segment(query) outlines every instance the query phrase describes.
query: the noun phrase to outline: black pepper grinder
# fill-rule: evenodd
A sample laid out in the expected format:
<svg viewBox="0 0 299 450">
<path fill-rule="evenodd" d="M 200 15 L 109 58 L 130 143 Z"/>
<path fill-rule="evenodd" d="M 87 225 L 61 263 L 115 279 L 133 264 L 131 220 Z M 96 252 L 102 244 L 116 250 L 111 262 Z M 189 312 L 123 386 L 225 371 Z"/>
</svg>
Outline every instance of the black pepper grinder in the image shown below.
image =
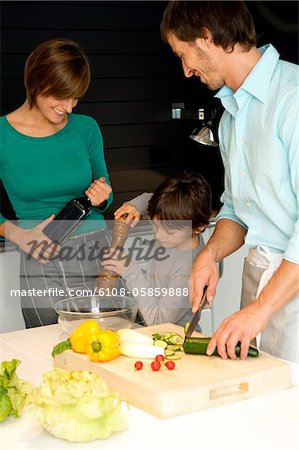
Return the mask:
<svg viewBox="0 0 299 450">
<path fill-rule="evenodd" d="M 90 200 L 87 196 L 75 198 L 68 202 L 65 206 L 55 217 L 52 222 L 51 222 L 43 229 L 43 233 L 50 239 L 54 242 L 60 243 L 68 237 L 81 220 L 86 218 L 90 213 L 92 209 L 92 205 Z"/>
<path fill-rule="evenodd" d="M 97 277 L 96 289 L 100 293 L 108 296 L 113 294 L 113 290 L 117 288 L 119 281 L 119 275 L 112 271 L 103 268 Z M 111 248 L 122 249 L 125 242 L 128 236 L 130 228 L 130 223 L 125 222 L 128 215 L 129 214 L 125 213 L 119 219 L 115 219 L 114 222 L 112 239 Z"/>
</svg>

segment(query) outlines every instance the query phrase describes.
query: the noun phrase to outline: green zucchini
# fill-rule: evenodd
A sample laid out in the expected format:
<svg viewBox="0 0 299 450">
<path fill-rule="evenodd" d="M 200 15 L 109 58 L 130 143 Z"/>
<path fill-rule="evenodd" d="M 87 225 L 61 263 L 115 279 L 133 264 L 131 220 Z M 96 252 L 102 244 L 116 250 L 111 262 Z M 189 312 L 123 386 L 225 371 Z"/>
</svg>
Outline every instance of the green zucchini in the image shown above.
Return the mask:
<svg viewBox="0 0 299 450">
<path fill-rule="evenodd" d="M 211 339 L 210 337 L 190 337 L 185 339 L 183 346 L 183 349 L 186 354 L 194 354 L 205 355 L 209 343 Z M 249 346 L 248 356 L 255 357 L 259 357 L 259 350 L 254 347 Z M 241 346 L 240 341 L 235 348 L 236 356 L 240 356 Z M 215 356 L 219 356 L 216 348 L 213 354 Z"/>
</svg>

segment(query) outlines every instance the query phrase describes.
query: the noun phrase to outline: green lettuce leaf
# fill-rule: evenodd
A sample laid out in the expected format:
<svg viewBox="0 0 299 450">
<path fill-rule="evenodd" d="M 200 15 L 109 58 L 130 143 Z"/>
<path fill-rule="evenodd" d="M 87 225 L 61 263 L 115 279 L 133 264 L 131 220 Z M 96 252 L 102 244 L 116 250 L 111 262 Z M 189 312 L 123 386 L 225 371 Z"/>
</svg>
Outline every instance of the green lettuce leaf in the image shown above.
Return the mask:
<svg viewBox="0 0 299 450">
<path fill-rule="evenodd" d="M 12 415 L 16 417 L 20 415 L 20 413 L 24 406 L 28 395 L 31 390 L 31 384 L 19 378 L 15 371 L 20 363 L 20 361 L 16 359 L 12 359 L 11 361 L 2 361 L 0 368 L 0 422 L 2 422 L 7 416 Z"/>
</svg>

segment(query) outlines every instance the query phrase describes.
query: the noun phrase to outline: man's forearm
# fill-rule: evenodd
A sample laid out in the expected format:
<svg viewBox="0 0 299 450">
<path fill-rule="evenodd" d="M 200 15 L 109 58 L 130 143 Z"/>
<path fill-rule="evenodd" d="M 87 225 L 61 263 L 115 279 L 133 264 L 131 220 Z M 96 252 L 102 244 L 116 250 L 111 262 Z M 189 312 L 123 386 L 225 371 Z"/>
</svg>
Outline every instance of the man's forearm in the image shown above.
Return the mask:
<svg viewBox="0 0 299 450">
<path fill-rule="evenodd" d="M 212 253 L 214 257 L 217 262 L 239 249 L 244 243 L 244 238 L 246 234 L 247 230 L 238 223 L 234 221 L 227 219 L 222 219 L 217 222 L 216 227 L 213 233 L 206 246 L 206 249 L 209 249 Z"/>
<path fill-rule="evenodd" d="M 257 300 L 259 303 L 262 309 L 266 311 L 269 317 L 288 303 L 299 291 L 299 265 L 283 259 L 278 269 L 261 292 Z"/>
</svg>

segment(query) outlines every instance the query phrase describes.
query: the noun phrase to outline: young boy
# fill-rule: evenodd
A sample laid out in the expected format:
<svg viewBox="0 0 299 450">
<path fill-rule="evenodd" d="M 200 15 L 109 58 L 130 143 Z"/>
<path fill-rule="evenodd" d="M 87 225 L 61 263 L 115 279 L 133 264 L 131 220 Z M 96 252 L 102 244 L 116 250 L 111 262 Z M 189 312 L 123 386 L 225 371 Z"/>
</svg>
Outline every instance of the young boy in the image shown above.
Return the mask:
<svg viewBox="0 0 299 450">
<path fill-rule="evenodd" d="M 152 258 L 148 263 L 146 272 L 135 262 L 122 257 L 119 252 L 112 251 L 109 257 L 104 259 L 102 264 L 105 268 L 119 274 L 125 281 L 128 288 L 138 303 L 139 310 L 146 325 L 150 325 L 167 322 L 175 323 L 183 326 L 192 316 L 191 305 L 189 297 L 188 280 L 192 270 L 192 263 L 204 246 L 201 234 L 208 224 L 211 214 L 211 192 L 209 184 L 200 174 L 185 172 L 180 175 L 166 179 L 152 194 L 145 193 L 122 205 L 115 213 L 116 219 L 126 212 L 128 215 L 127 220 L 131 221 L 132 226 L 136 224 L 140 217 L 148 215 L 151 220 L 156 240 L 153 250 L 153 254 L 158 254 L 155 250 L 162 247 L 164 251 L 162 258 Z"/>
</svg>

